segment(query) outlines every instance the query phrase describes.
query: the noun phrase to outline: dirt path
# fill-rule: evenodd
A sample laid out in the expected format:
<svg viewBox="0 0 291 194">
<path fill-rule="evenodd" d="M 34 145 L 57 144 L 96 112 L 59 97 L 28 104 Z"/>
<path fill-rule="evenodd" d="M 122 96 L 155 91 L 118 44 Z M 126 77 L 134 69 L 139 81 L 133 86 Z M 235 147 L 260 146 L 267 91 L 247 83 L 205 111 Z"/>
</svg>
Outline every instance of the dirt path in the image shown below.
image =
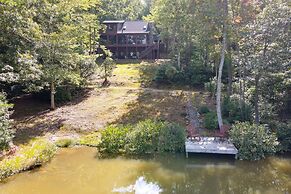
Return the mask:
<svg viewBox="0 0 291 194">
<path fill-rule="evenodd" d="M 187 129 L 188 137 L 191 138 L 198 136 L 200 136 L 203 131 L 201 120 L 199 117 L 200 116 L 196 107 L 193 106 L 193 96 L 192 94 L 188 94 L 188 99 L 186 107 L 186 110 L 188 122 Z M 200 104 L 195 105 L 198 107 L 199 105 Z"/>
</svg>

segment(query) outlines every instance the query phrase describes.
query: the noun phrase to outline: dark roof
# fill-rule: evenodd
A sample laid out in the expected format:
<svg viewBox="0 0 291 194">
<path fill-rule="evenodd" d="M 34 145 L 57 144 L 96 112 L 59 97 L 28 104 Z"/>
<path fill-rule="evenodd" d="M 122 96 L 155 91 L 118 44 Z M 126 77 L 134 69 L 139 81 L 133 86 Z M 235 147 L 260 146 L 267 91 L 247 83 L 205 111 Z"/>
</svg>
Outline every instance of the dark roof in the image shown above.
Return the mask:
<svg viewBox="0 0 291 194">
<path fill-rule="evenodd" d="M 121 29 L 119 29 L 117 33 L 147 33 L 148 31 L 148 22 L 142 21 L 126 21 L 123 25 Z"/>
<path fill-rule="evenodd" d="M 107 20 L 102 23 L 107 24 L 113 23 L 111 24 L 119 23 L 123 23 L 126 21 L 122 20 Z"/>
<path fill-rule="evenodd" d="M 126 34 L 135 33 L 149 33 L 149 22 L 143 21 L 105 21 L 102 23 L 107 24 L 123 24 L 121 25 L 120 25 L 118 31 L 117 29 L 117 33 L 128 33 Z"/>
</svg>

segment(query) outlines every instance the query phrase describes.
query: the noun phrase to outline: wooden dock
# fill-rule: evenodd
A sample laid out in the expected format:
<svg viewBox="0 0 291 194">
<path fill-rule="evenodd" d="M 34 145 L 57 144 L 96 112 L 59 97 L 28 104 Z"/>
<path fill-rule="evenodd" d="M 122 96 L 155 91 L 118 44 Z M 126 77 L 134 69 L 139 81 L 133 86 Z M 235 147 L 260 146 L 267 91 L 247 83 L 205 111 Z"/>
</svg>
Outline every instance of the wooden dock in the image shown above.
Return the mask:
<svg viewBox="0 0 291 194">
<path fill-rule="evenodd" d="M 205 153 L 224 154 L 228 154 L 237 156 L 238 151 L 234 144 L 229 141 L 229 140 L 225 138 L 209 137 L 199 137 L 192 139 L 188 139 L 185 143 L 186 156 L 188 159 L 188 153 Z"/>
</svg>

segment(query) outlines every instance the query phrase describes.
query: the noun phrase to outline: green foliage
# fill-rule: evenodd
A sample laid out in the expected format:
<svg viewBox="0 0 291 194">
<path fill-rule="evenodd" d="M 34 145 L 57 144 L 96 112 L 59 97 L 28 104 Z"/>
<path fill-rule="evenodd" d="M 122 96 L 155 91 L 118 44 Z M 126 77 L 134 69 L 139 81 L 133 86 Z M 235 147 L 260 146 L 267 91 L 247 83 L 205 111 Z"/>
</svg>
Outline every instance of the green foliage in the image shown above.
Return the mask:
<svg viewBox="0 0 291 194">
<path fill-rule="evenodd" d="M 67 87 L 59 87 L 56 89 L 55 100 L 58 103 L 68 102 L 72 100 L 73 98 L 71 89 Z"/>
<path fill-rule="evenodd" d="M 130 127 L 126 126 L 108 126 L 107 128 L 101 131 L 101 142 L 98 147 L 99 149 L 99 151 L 107 153 L 114 154 L 122 152 L 124 150 L 124 146 L 126 145 L 127 138 L 126 138 L 129 131 L 130 131 Z"/>
<path fill-rule="evenodd" d="M 161 130 L 164 126 L 164 123 L 150 120 L 140 121 L 136 126 L 134 126 L 132 131 L 128 134 L 127 139 L 128 139 L 128 143 L 126 147 L 127 152 L 138 153 L 138 154 L 143 153 L 152 153 L 158 151 L 158 146 L 159 134 Z"/>
<path fill-rule="evenodd" d="M 184 147 L 185 139 L 185 129 L 176 124 L 166 122 L 162 122 L 150 120 L 146 120 L 140 122 L 135 125 L 131 126 L 125 126 L 113 127 L 111 126 L 101 132 L 101 142 L 98 149 L 107 153 L 122 153 L 139 154 L 161 152 L 176 152 L 183 151 Z"/>
<path fill-rule="evenodd" d="M 158 152 L 180 152 L 184 151 L 185 137 L 186 136 L 184 128 L 174 123 L 166 123 L 168 122 L 164 123 L 164 126 L 159 133 L 159 135 Z"/>
<path fill-rule="evenodd" d="M 200 106 L 199 111 L 200 114 L 205 114 L 210 112 L 209 108 L 205 105 L 201 105 L 203 106 Z"/>
<path fill-rule="evenodd" d="M 211 81 L 204 83 L 204 87 L 206 91 L 210 93 L 211 97 L 212 96 L 215 94 L 216 90 L 216 81 L 215 80 L 211 80 Z"/>
<path fill-rule="evenodd" d="M 208 72 L 207 67 L 204 67 L 200 65 L 192 64 L 184 69 L 182 70 L 178 70 L 178 67 L 171 62 L 172 63 L 166 63 L 161 65 L 158 69 L 155 76 L 155 81 L 160 84 L 171 84 L 173 83 L 179 85 L 187 85 L 192 86 L 194 87 L 203 85 L 203 84 L 209 80 L 211 73 Z"/>
<path fill-rule="evenodd" d="M 108 51 L 106 51 L 107 55 L 105 60 L 100 63 L 98 63 L 98 65 L 100 72 L 100 76 L 103 80 L 104 78 L 104 83 L 102 84 L 108 84 L 105 82 L 108 82 L 108 78 L 112 76 L 113 69 L 116 67 L 116 63 L 115 62 L 111 57 L 112 54 Z"/>
<path fill-rule="evenodd" d="M 205 128 L 209 129 L 210 130 L 214 130 L 218 128 L 217 114 L 214 112 L 207 112 L 209 113 L 205 114 L 204 119 L 204 124 Z"/>
<path fill-rule="evenodd" d="M 139 0 L 102 0 L 100 10 L 101 8 L 101 12 L 103 12 L 101 20 L 136 20 L 141 19 L 142 13 L 143 15 L 144 7 L 143 2 Z"/>
<path fill-rule="evenodd" d="M 99 4 L 98 1 L 75 0 L 65 1 L 49 1 L 41 0 L 39 1 L 18 1 L 13 4 L 5 4 L 0 6 L 0 14 L 4 14 L 0 21 L 1 28 L 0 35 L 0 67 L 1 81 L 5 83 L 17 83 L 22 85 L 26 91 L 38 91 L 52 85 L 52 96 L 54 93 L 54 89 L 61 85 L 70 84 L 77 86 L 83 83 L 95 70 L 96 65 L 95 62 L 96 56 L 88 54 L 88 46 L 92 44 L 96 44 L 99 30 L 101 26 L 98 21 L 97 14 L 93 14 Z M 97 32 L 92 39 L 92 32 L 88 30 L 89 26 Z M 10 34 L 13 36 L 6 36 Z"/>
<path fill-rule="evenodd" d="M 243 122 L 246 121 L 251 121 L 252 116 L 251 112 L 251 108 L 248 104 L 241 102 L 240 102 L 238 98 L 225 98 L 222 105 L 222 115 L 226 118 L 229 123 L 234 123 L 237 121 Z M 241 104 L 241 108 L 240 106 Z"/>
<path fill-rule="evenodd" d="M 166 73 L 167 71 L 169 76 L 170 75 L 169 72 L 173 72 L 174 69 L 176 69 L 173 65 L 169 64 L 164 64 L 160 66 L 159 67 L 156 72 L 156 74 L 154 80 L 158 83 L 163 83 L 161 84 L 167 83 L 171 81 L 171 77 L 168 77 Z M 174 76 L 173 74 L 172 77 Z"/>
<path fill-rule="evenodd" d="M 65 139 L 58 139 L 55 143 L 57 147 L 65 148 L 70 147 L 76 144 L 75 140 L 67 138 Z"/>
<path fill-rule="evenodd" d="M 9 119 L 11 111 L 10 113 L 9 109 L 13 106 L 7 103 L 5 95 L 2 93 L 0 93 L 0 151 L 3 149 L 8 148 L 9 144 L 12 140 L 14 131 L 11 128 L 11 120 Z"/>
<path fill-rule="evenodd" d="M 230 137 L 232 141 L 238 149 L 239 152 L 238 155 L 240 159 L 249 160 L 257 160 L 265 158 L 268 155 L 276 153 L 279 143 L 275 134 L 271 133 L 269 129 L 262 125 L 251 124 L 247 122 L 243 122 L 241 123 L 237 123 L 233 125 L 229 133 Z"/>
<path fill-rule="evenodd" d="M 82 136 L 79 141 L 78 143 L 79 145 L 83 145 L 92 147 L 96 147 L 100 144 L 101 140 L 101 136 L 100 132 L 95 132 L 91 133 L 87 135 Z"/>
<path fill-rule="evenodd" d="M 49 161 L 54 155 L 56 151 L 56 149 L 55 145 L 49 142 L 42 140 L 37 140 L 35 141 L 29 145 L 22 148 L 17 152 L 17 154 L 9 158 L 3 159 L 5 160 L 0 161 L 0 180 L 2 180 L 7 177 L 20 172 L 23 171 L 31 169 L 35 167 L 43 164 Z"/>
<path fill-rule="evenodd" d="M 279 143 L 280 141 L 279 149 L 282 151 L 290 151 L 291 149 L 291 122 L 284 122 L 276 121 L 272 121 L 268 123 L 270 124 L 269 125 L 272 130 L 276 132 L 278 139 Z"/>
</svg>

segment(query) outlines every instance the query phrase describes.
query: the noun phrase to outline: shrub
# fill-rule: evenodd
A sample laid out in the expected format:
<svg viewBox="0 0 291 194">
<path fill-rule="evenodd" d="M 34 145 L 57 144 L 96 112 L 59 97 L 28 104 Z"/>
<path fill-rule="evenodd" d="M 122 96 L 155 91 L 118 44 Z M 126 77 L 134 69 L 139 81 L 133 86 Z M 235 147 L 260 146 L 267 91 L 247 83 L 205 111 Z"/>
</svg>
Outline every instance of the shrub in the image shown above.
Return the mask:
<svg viewBox="0 0 291 194">
<path fill-rule="evenodd" d="M 100 152 L 103 152 L 115 154 L 124 151 L 124 148 L 126 144 L 127 139 L 127 135 L 129 131 L 130 126 L 108 126 L 107 128 L 102 131 L 101 132 L 101 141 L 98 147 Z"/>
<path fill-rule="evenodd" d="M 208 68 L 203 65 L 192 62 L 192 64 L 191 65 L 187 65 L 183 70 L 180 70 L 176 65 L 176 63 L 171 62 L 167 62 L 169 63 L 162 64 L 158 69 L 155 76 L 155 80 L 157 83 L 164 84 L 170 84 L 172 83 L 180 85 L 182 84 L 185 85 L 194 86 L 194 87 L 203 85 L 205 82 L 209 81 L 210 75 L 211 77 L 211 73 L 208 69 Z"/>
<path fill-rule="evenodd" d="M 204 124 L 205 128 L 209 129 L 210 130 L 214 130 L 218 128 L 218 124 L 217 115 L 215 112 L 207 112 L 209 113 L 205 114 L 204 120 Z"/>
<path fill-rule="evenodd" d="M 164 127 L 164 123 L 150 120 L 140 121 L 136 126 L 134 126 L 132 131 L 131 131 L 127 137 L 128 139 L 128 143 L 126 147 L 127 152 L 140 153 L 150 153 L 158 151 L 158 147 L 159 133 L 162 129 Z"/>
<path fill-rule="evenodd" d="M 209 108 L 205 105 L 201 106 L 199 109 L 199 113 L 201 114 L 205 114 L 210 112 Z"/>
<path fill-rule="evenodd" d="M 155 77 L 155 79 L 157 83 L 166 83 L 173 82 L 174 79 L 178 72 L 176 68 L 176 67 L 171 64 L 164 64 L 160 66 L 157 71 Z"/>
<path fill-rule="evenodd" d="M 57 87 L 56 91 L 55 100 L 57 103 L 68 102 L 72 100 L 73 99 L 72 95 L 72 91 L 69 88 L 65 87 Z"/>
<path fill-rule="evenodd" d="M 11 112 L 8 110 L 13 106 L 7 103 L 5 95 L 2 93 L 0 93 L 0 151 L 9 147 L 9 144 L 12 140 L 14 131 L 11 129 L 11 120 L 9 119 Z"/>
<path fill-rule="evenodd" d="M 66 138 L 68 139 L 59 139 L 55 142 L 56 146 L 61 147 L 63 148 L 68 147 L 75 145 L 76 142 L 72 139 Z"/>
<path fill-rule="evenodd" d="M 132 154 L 138 154 L 160 152 L 176 152 L 184 150 L 185 136 L 185 129 L 175 124 L 150 120 L 146 120 L 140 122 L 133 126 L 126 126 L 110 127 L 101 132 L 101 142 L 98 147 L 101 152 L 112 153 L 117 153 L 124 152 Z"/>
<path fill-rule="evenodd" d="M 180 152 L 184 150 L 185 140 L 185 135 L 186 137 L 185 130 L 185 129 L 180 126 L 176 124 L 170 123 L 164 123 L 164 125 L 161 129 L 160 133 L 159 134 L 159 139 L 158 148 L 157 148 L 159 152 Z"/>
<path fill-rule="evenodd" d="M 238 149 L 239 152 L 238 155 L 240 159 L 251 160 L 258 160 L 266 157 L 267 155 L 274 154 L 277 150 L 278 143 L 276 135 L 270 132 L 269 129 L 262 125 L 259 125 L 251 124 L 247 122 L 243 122 L 241 123 L 237 123 L 233 125 L 229 133 L 231 139 Z"/>
<path fill-rule="evenodd" d="M 270 124 L 270 128 L 274 130 L 276 132 L 278 139 L 279 143 L 280 141 L 279 149 L 282 151 L 291 151 L 291 122 L 287 123 L 276 121 L 271 123 Z"/>
<path fill-rule="evenodd" d="M 41 140 L 36 140 L 31 144 L 20 149 L 18 153 L 15 156 L 8 158 L 5 159 L 0 162 L 0 180 L 17 173 L 34 168 L 35 167 L 43 164 L 49 161 L 54 155 L 56 151 L 56 149 L 55 145 L 47 141 Z"/>
<path fill-rule="evenodd" d="M 101 141 L 100 137 L 101 139 L 100 135 L 101 136 L 100 132 L 93 132 L 93 133 L 86 135 L 80 138 L 79 142 L 77 143 L 80 145 L 84 145 L 93 147 L 97 147 L 100 143 Z"/>
<path fill-rule="evenodd" d="M 251 111 L 251 107 L 247 104 L 242 104 L 242 107 L 238 106 L 240 105 L 239 99 L 234 97 L 230 98 L 225 98 L 222 104 L 222 115 L 227 118 L 228 122 L 233 123 L 234 123 L 237 121 L 243 122 L 247 121 L 251 121 L 251 116 L 252 118 Z"/>
<path fill-rule="evenodd" d="M 212 97 L 215 93 L 216 91 L 216 82 L 217 81 L 214 80 L 204 83 L 204 89 L 208 92 L 209 92 Z"/>
</svg>

